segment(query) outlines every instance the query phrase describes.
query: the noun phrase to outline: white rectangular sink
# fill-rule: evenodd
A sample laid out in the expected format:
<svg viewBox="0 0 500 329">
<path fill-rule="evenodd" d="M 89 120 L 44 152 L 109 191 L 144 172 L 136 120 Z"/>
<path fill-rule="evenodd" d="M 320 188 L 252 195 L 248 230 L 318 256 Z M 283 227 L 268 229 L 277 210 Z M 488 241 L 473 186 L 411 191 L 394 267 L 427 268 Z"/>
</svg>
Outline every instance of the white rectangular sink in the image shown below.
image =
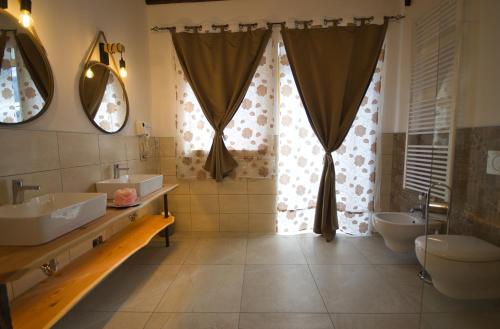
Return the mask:
<svg viewBox="0 0 500 329">
<path fill-rule="evenodd" d="M 163 175 L 156 175 L 136 174 L 131 175 L 124 175 L 117 179 L 111 179 L 102 181 L 96 183 L 96 187 L 98 192 L 107 193 L 109 199 L 114 199 L 114 193 L 117 189 L 124 188 L 135 188 L 137 192 L 137 196 L 140 198 L 160 189 L 163 184 Z"/>
<path fill-rule="evenodd" d="M 90 222 L 106 214 L 106 195 L 101 193 L 54 193 L 36 197 L 22 204 L 0 206 L 0 245 L 5 246 L 30 246 L 43 244 Z"/>
</svg>

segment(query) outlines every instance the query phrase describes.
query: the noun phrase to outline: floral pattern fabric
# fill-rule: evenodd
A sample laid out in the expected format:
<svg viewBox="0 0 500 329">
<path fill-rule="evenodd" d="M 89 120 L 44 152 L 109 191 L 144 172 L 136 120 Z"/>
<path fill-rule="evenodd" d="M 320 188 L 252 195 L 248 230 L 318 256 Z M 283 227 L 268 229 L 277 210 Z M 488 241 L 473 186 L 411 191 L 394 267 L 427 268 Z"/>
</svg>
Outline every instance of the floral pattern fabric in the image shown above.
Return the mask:
<svg viewBox="0 0 500 329">
<path fill-rule="evenodd" d="M 116 132 L 122 127 L 125 121 L 127 112 L 127 102 L 126 102 L 123 89 L 119 79 L 111 72 L 109 76 L 103 98 L 93 121 L 98 124 L 103 129 L 108 132 Z"/>
<path fill-rule="evenodd" d="M 39 93 L 23 61 L 12 33 L 8 33 L 8 37 L 2 59 L 0 74 L 0 122 L 7 123 L 17 123 L 25 121 L 37 115 L 43 109 L 45 102 Z"/>
<path fill-rule="evenodd" d="M 294 81 L 284 46 L 278 33 L 274 33 L 269 43 L 249 89 L 240 108 L 224 131 L 225 144 L 239 164 L 232 176 L 270 178 L 276 175 L 278 185 L 277 206 L 277 231 L 283 234 L 312 231 L 319 181 L 323 167 L 324 150 L 311 127 Z M 335 165 L 339 230 L 347 234 L 366 235 L 370 233 L 370 222 L 374 206 L 377 125 L 381 97 L 381 67 L 384 59 L 382 51 L 376 71 L 353 124 L 342 146 L 332 154 Z M 173 61 L 176 73 L 177 113 L 177 173 L 179 177 L 207 178 L 207 172 L 202 168 L 211 145 L 214 132 L 204 115 L 189 85 L 185 79 L 176 56 Z"/>
<path fill-rule="evenodd" d="M 280 90 L 278 164 L 278 233 L 295 233 L 301 231 L 311 231 L 313 225 L 319 182 L 323 167 L 324 150 L 314 133 L 307 118 L 305 111 L 295 84 L 283 43 L 279 43 L 279 54 Z M 340 232 L 357 235 L 365 235 L 370 233 L 369 225 L 373 208 L 376 154 L 376 136 L 380 99 L 382 55 L 374 76 L 350 131 L 340 148 L 332 154 L 335 166 L 337 207 Z"/>
<path fill-rule="evenodd" d="M 239 109 L 224 130 L 224 142 L 233 157 L 238 163 L 238 167 L 231 173 L 231 177 L 264 178 L 269 178 L 275 175 L 275 110 L 275 93 L 276 73 L 274 53 L 274 42 L 269 42 L 249 88 Z M 189 84 L 185 78 L 177 57 L 175 55 L 174 64 L 176 75 L 177 113 L 176 117 L 177 135 L 177 168 L 178 176 L 186 178 L 208 178 L 208 172 L 203 169 L 214 135 L 214 131 L 205 116 Z"/>
</svg>

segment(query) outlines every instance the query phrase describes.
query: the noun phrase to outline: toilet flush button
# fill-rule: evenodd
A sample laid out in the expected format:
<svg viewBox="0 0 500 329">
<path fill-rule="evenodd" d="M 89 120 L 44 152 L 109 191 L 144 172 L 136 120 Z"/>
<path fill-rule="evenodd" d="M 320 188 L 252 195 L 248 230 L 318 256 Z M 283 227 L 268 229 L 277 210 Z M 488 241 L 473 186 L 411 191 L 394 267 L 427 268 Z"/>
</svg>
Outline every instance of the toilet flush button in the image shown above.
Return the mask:
<svg viewBox="0 0 500 329">
<path fill-rule="evenodd" d="M 494 150 L 496 151 L 488 151 L 487 170 L 487 174 L 498 175 L 500 175 L 500 151 Z"/>
</svg>

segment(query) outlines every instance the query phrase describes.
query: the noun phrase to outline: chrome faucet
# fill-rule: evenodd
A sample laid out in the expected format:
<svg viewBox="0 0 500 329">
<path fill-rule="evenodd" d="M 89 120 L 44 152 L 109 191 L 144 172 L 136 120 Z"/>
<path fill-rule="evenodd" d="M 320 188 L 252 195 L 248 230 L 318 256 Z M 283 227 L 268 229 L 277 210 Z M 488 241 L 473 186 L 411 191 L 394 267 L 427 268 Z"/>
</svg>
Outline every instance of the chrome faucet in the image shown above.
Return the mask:
<svg viewBox="0 0 500 329">
<path fill-rule="evenodd" d="M 24 191 L 29 190 L 40 190 L 40 186 L 36 185 L 24 185 L 22 179 L 14 179 L 12 182 L 12 186 L 13 204 L 20 204 L 24 202 Z"/>
<path fill-rule="evenodd" d="M 449 234 L 451 215 L 450 217 L 451 210 L 452 192 L 452 188 L 448 185 L 444 183 L 438 182 L 430 185 L 427 191 L 426 204 L 425 208 L 426 208 L 427 213 L 428 211 L 430 202 L 430 198 L 432 190 L 434 187 L 439 186 L 446 188 L 448 191 L 448 202 L 446 206 L 446 234 Z M 426 217 L 425 216 L 426 222 L 426 230 L 427 232 L 428 220 L 428 213 Z"/>
<path fill-rule="evenodd" d="M 419 195 L 419 199 L 420 203 L 418 207 L 414 207 L 409 210 L 410 213 L 420 212 L 421 214 L 421 218 L 425 220 L 425 219 L 427 215 L 427 210 L 428 196 L 426 193 L 422 193 L 420 194 Z"/>
<path fill-rule="evenodd" d="M 119 164 L 115 164 L 114 166 L 113 164 L 113 177 L 114 179 L 118 179 L 120 176 L 120 172 L 123 171 L 127 171 L 130 169 L 128 168 L 121 168 Z"/>
</svg>

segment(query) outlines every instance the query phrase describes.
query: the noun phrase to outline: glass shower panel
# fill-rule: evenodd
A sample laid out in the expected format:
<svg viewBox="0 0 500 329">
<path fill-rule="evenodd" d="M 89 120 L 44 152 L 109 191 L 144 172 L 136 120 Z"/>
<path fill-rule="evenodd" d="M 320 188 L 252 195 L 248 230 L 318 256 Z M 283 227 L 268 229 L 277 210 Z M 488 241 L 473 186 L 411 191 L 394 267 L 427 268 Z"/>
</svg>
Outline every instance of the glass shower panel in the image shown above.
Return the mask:
<svg viewBox="0 0 500 329">
<path fill-rule="evenodd" d="M 478 72 L 478 67 L 486 63 L 481 63 L 481 52 L 485 51 L 481 40 L 491 40 L 492 34 L 500 34 L 500 24 L 490 22 L 486 24 L 483 19 L 492 19 L 490 12 L 500 13 L 499 1 L 491 0 L 440 0 L 434 10 L 440 16 L 436 25 L 436 44 L 435 98 L 432 136 L 425 140 L 426 145 L 432 145 L 430 182 L 433 186 L 430 201 L 435 205 L 429 214 L 430 219 L 446 219 L 448 214 L 438 204 L 450 205 L 448 224 L 443 226 L 438 236 L 427 236 L 423 261 L 431 277 L 432 283 L 423 283 L 422 292 L 420 329 L 500 329 L 500 299 L 494 298 L 485 299 L 480 296 L 457 296 L 457 292 L 444 285 L 464 277 L 469 279 L 482 272 L 481 262 L 470 262 L 465 266 L 460 253 L 451 257 L 450 243 L 439 244 L 443 249 L 437 251 L 435 242 L 456 236 L 473 236 L 494 245 L 500 246 L 500 217 L 498 207 L 492 210 L 491 205 L 498 206 L 500 176 L 486 176 L 487 149 L 492 148 L 500 149 L 500 113 L 497 118 L 491 117 L 494 127 L 479 127 L 469 119 L 480 117 L 485 109 L 477 106 L 479 96 L 494 97 L 494 95 L 486 95 L 472 86 L 479 85 L 483 77 Z M 461 240 L 457 240 L 464 253 L 472 253 Z M 489 58 L 500 58 L 500 47 L 496 47 L 497 55 Z M 497 29 L 483 28 L 494 23 Z M 437 270 L 437 266 L 447 267 L 447 271 Z M 445 168 L 447 177 L 441 177 Z M 451 186 L 451 195 L 445 185 Z M 499 66 L 492 61 L 491 67 Z M 500 266 L 500 260 L 495 265 Z"/>
</svg>

